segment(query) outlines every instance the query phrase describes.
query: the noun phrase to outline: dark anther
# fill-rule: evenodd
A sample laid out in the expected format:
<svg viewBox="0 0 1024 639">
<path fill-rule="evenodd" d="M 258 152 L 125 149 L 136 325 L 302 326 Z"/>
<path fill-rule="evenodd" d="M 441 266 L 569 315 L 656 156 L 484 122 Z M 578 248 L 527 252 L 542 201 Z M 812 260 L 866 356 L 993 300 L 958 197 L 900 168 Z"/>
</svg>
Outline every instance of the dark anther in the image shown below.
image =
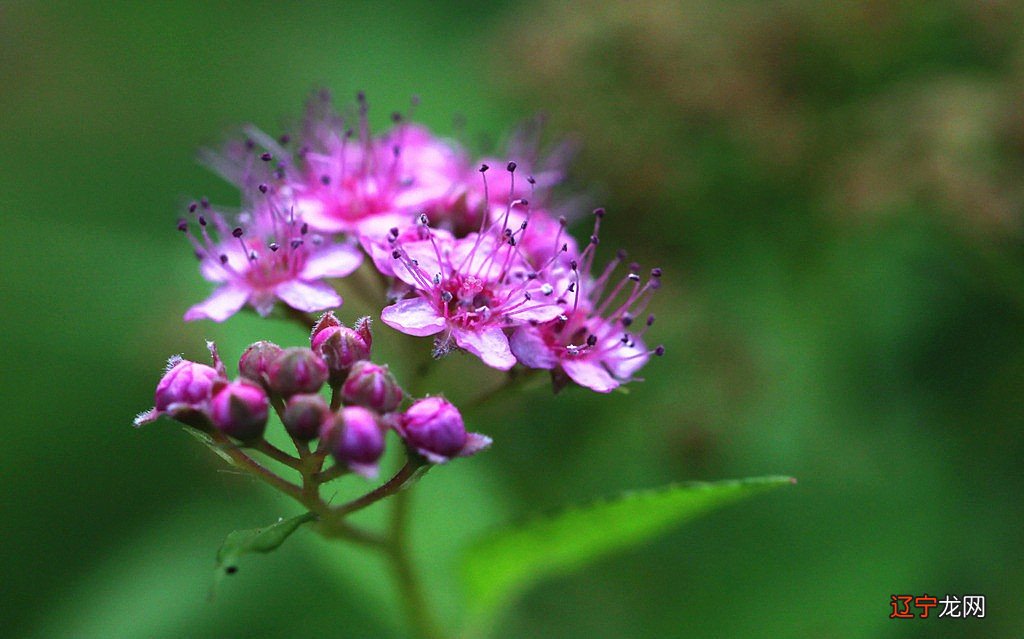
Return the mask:
<svg viewBox="0 0 1024 639">
<path fill-rule="evenodd" d="M 428 217 L 425 213 L 421 213 L 419 217 L 419 220 L 422 225 L 427 225 L 429 221 Z"/>
<path fill-rule="evenodd" d="M 362 103 L 366 101 L 366 96 L 364 91 L 360 90 L 357 94 L 356 98 L 358 102 Z"/>
<path fill-rule="evenodd" d="M 563 243 L 563 244 L 560 250 L 562 252 L 567 252 L 568 248 L 567 243 Z"/>
<path fill-rule="evenodd" d="M 195 212 L 197 208 L 197 203 L 195 202 L 191 202 L 188 207 L 188 211 L 191 213 Z"/>
<path fill-rule="evenodd" d="M 301 246 L 303 244 L 303 240 L 299 239 L 295 239 L 290 242 L 290 247 L 294 250 Z"/>
<path fill-rule="evenodd" d="M 255 146 L 255 142 L 250 138 L 246 138 L 245 142 L 245 146 L 247 150 L 252 150 Z"/>
<path fill-rule="evenodd" d="M 391 118 L 394 123 L 399 123 L 402 119 L 402 115 L 401 113 L 396 111 L 391 114 Z"/>
<path fill-rule="evenodd" d="M 521 230 L 525 230 L 526 229 L 528 224 L 527 221 L 523 221 L 520 228 Z"/>
<path fill-rule="evenodd" d="M 559 225 L 564 228 L 567 224 L 567 220 L 564 216 L 560 216 L 558 219 Z"/>
<path fill-rule="evenodd" d="M 649 315 L 646 321 L 646 324 L 649 328 L 649 326 L 654 325 L 653 324 L 655 320 L 655 316 L 652 314 L 653 315 Z"/>
<path fill-rule="evenodd" d="M 603 208 L 596 208 L 593 212 L 594 216 L 600 218 L 604 216 L 605 214 L 605 209 Z"/>
<path fill-rule="evenodd" d="M 590 243 L 594 245 L 596 245 L 599 243 L 599 239 L 597 235 L 594 235 L 590 236 Z"/>
<path fill-rule="evenodd" d="M 392 152 L 395 157 L 398 157 L 400 154 L 400 150 L 401 152 L 400 146 L 396 144 L 392 148 Z"/>
<path fill-rule="evenodd" d="M 506 237 L 510 237 L 512 234 L 512 233 L 511 229 L 507 228 L 504 229 L 504 234 Z"/>
<path fill-rule="evenodd" d="M 184 219 L 179 219 L 177 225 L 177 229 L 182 232 L 186 232 L 188 228 L 188 224 L 186 220 Z"/>
<path fill-rule="evenodd" d="M 577 270 L 578 266 L 578 262 L 576 260 L 572 260 L 570 263 L 570 267 L 573 271 Z"/>
<path fill-rule="evenodd" d="M 587 339 L 587 345 L 592 347 L 596 345 L 597 341 L 597 339 L 596 335 L 592 334 L 590 334 Z"/>
<path fill-rule="evenodd" d="M 325 174 L 320 177 L 320 182 L 324 185 L 329 185 L 331 181 L 330 176 L 329 176 Z"/>
<path fill-rule="evenodd" d="M 517 165 L 514 161 L 510 161 L 507 165 L 507 169 L 509 172 L 513 172 L 517 169 Z"/>
<path fill-rule="evenodd" d="M 235 227 L 232 232 L 233 237 L 238 238 L 242 237 L 243 233 L 243 229 L 240 227 Z"/>
<path fill-rule="evenodd" d="M 268 152 L 264 152 L 259 156 L 262 161 L 268 162 L 273 159 L 272 158 L 272 154 Z"/>
<path fill-rule="evenodd" d="M 536 181 L 533 176 L 529 176 L 528 178 L 527 176 L 527 182 L 532 185 L 533 185 L 537 182 Z"/>
<path fill-rule="evenodd" d="M 621 322 L 623 326 L 628 328 L 633 323 L 634 319 L 630 314 L 626 314 L 622 317 Z"/>
<path fill-rule="evenodd" d="M 401 255 L 401 254 L 399 250 L 396 249 L 392 251 L 392 257 L 395 259 L 399 259 Z"/>
<path fill-rule="evenodd" d="M 225 254 L 220 254 L 219 259 L 222 264 L 226 264 L 228 261 L 228 256 Z"/>
<path fill-rule="evenodd" d="M 269 188 L 267 184 L 263 183 L 262 183 L 258 185 L 258 188 L 261 193 L 267 193 L 268 189 Z"/>
<path fill-rule="evenodd" d="M 207 225 L 207 221 L 205 217 L 206 216 L 200 215 L 198 217 L 198 221 L 200 225 L 205 227 Z"/>
<path fill-rule="evenodd" d="M 508 242 L 510 246 L 516 246 L 516 241 L 514 237 L 509 237 L 509 238 Z"/>
<path fill-rule="evenodd" d="M 627 252 L 623 249 L 618 249 L 616 255 L 617 259 L 621 261 L 622 260 L 626 259 L 627 255 Z"/>
<path fill-rule="evenodd" d="M 207 209 L 210 207 L 210 203 L 208 199 L 209 198 L 204 197 L 200 199 L 200 204 L 203 209 Z"/>
<path fill-rule="evenodd" d="M 532 296 L 529 292 L 525 292 L 524 295 L 525 299 L 528 301 L 532 300 Z"/>
<path fill-rule="evenodd" d="M 650 273 L 651 277 L 656 278 L 660 278 L 662 275 L 662 269 L 660 268 L 653 268 Z"/>
<path fill-rule="evenodd" d="M 276 252 L 280 247 L 278 243 L 274 242 L 271 242 L 268 246 L 268 247 L 272 252 Z"/>
<path fill-rule="evenodd" d="M 518 201 L 520 206 L 527 206 L 529 205 L 529 201 L 525 199 L 521 199 Z"/>
<path fill-rule="evenodd" d="M 481 164 L 479 171 L 482 173 L 486 172 L 489 168 L 490 167 L 486 164 Z"/>
<path fill-rule="evenodd" d="M 575 290 L 576 282 L 571 282 L 568 286 L 567 288 L 567 292 L 575 292 Z"/>
<path fill-rule="evenodd" d="M 453 294 L 452 293 L 448 291 L 444 291 L 441 296 L 442 300 L 446 303 L 450 302 L 453 298 Z"/>
<path fill-rule="evenodd" d="M 228 574 L 234 574 L 238 571 L 238 567 L 236 566 L 229 566 L 225 568 L 225 572 Z"/>
<path fill-rule="evenodd" d="M 640 280 L 640 276 L 638 274 L 634 273 L 629 273 L 627 277 L 628 277 L 628 279 L 635 282 Z"/>
<path fill-rule="evenodd" d="M 291 138 L 289 134 L 283 134 L 279 137 L 279 141 L 281 145 L 286 145 L 290 142 Z"/>
<path fill-rule="evenodd" d="M 665 348 L 662 344 L 655 348 L 654 354 L 657 356 L 663 356 L 665 352 Z"/>
<path fill-rule="evenodd" d="M 303 236 L 307 234 L 309 230 L 308 223 L 303 223 L 301 227 L 300 228 L 300 232 Z"/>
</svg>

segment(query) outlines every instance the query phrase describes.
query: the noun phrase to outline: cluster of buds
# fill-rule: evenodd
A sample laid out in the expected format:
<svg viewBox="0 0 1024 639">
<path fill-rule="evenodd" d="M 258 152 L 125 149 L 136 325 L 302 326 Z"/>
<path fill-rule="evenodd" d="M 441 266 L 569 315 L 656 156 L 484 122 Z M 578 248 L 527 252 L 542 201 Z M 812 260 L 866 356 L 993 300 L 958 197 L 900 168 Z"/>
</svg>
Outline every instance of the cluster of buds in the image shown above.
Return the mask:
<svg viewBox="0 0 1024 639">
<path fill-rule="evenodd" d="M 507 370 L 517 365 L 551 371 L 557 389 L 571 381 L 601 393 L 632 380 L 651 356 L 663 354 L 662 347 L 648 348 L 642 339 L 654 316 L 642 319 L 648 301 L 661 282 L 660 268 L 643 273 L 635 263 L 616 276 L 623 253 L 598 273 L 593 268 L 602 210 L 598 209 L 589 242 L 581 249 L 566 231 L 568 211 L 552 200 L 549 190 L 563 180 L 568 153 L 565 145 L 541 158 L 536 130 L 518 137 L 507 151 L 517 159 L 506 162 L 487 157 L 474 161 L 458 143 L 445 140 L 396 112 L 391 129 L 375 136 L 369 129 L 367 99 L 360 93 L 354 114 L 338 115 L 325 91 L 311 98 L 298 134 L 275 138 L 249 126 L 242 137 L 204 155 L 207 163 L 242 191 L 242 212 L 231 215 L 212 206 L 205 198 L 192 203 L 177 227 L 189 238 L 205 277 L 218 285 L 211 297 L 189 309 L 184 318 L 223 321 L 246 305 L 267 316 L 279 302 L 304 313 L 339 307 L 343 300 L 329 280 L 348 276 L 367 260 L 388 283 L 388 300 L 382 300 L 381 320 L 387 325 L 411 336 L 432 336 L 435 357 L 457 349 L 471 353 L 492 368 Z M 329 365 L 329 385 L 356 393 L 376 393 L 381 389 L 357 389 L 342 378 L 369 347 L 366 331 L 341 334 L 338 326 L 325 326 L 314 348 Z"/>
<path fill-rule="evenodd" d="M 208 342 L 213 366 L 172 357 L 156 389 L 154 408 L 136 417 L 137 427 L 165 415 L 194 428 L 227 436 L 245 446 L 253 446 L 263 438 L 271 406 L 276 410 L 286 431 L 297 444 L 306 446 L 319 439 L 318 450 L 331 455 L 340 466 L 364 476 L 376 476 L 379 461 L 384 452 L 386 431 L 393 430 L 403 439 L 409 449 L 432 463 L 443 463 L 455 457 L 470 455 L 490 445 L 489 437 L 467 432 L 459 410 L 442 397 L 428 397 L 410 402 L 386 365 L 378 365 L 370 360 L 372 340 L 368 318 L 362 318 L 351 328 L 342 325 L 332 312 L 325 312 L 313 328 L 309 347 L 284 348 L 264 340 L 250 345 L 239 358 L 238 378 L 230 381 L 214 343 Z M 330 390 L 330 400 L 320 393 L 326 388 Z"/>
</svg>

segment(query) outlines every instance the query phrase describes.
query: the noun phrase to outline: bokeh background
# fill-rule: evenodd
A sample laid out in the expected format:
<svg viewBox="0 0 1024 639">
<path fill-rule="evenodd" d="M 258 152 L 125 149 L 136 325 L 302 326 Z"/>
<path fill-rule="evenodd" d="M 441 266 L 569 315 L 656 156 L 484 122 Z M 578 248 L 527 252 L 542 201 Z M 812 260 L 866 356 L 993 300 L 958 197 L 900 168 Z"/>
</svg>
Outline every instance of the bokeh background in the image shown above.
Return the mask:
<svg viewBox="0 0 1024 639">
<path fill-rule="evenodd" d="M 490 453 L 433 472 L 416 488 L 414 538 L 432 600 L 445 620 L 458 619 L 458 589 L 451 563 L 462 543 L 490 527 L 566 503 L 669 482 L 784 473 L 799 477 L 799 486 L 760 497 L 529 593 L 499 622 L 498 637 L 1021 637 L 1024 633 L 1022 393 L 1024 386 L 1024 8 L 1009 1 L 639 2 L 406 3 L 351 2 L 331 8 L 282 3 L 0 3 L 0 194 L 3 382 L 0 635 L 14 637 L 402 637 L 405 632 L 384 565 L 301 530 L 275 554 L 249 558 L 212 603 L 207 598 L 215 551 L 226 533 L 299 513 L 294 506 L 235 473 L 169 421 L 134 431 L 131 416 L 150 405 L 163 360 L 174 352 L 201 359 L 204 338 L 215 338 L 230 357 L 259 336 L 300 345 L 306 336 L 290 325 L 239 317 L 223 325 L 180 322 L 181 312 L 208 291 L 174 222 L 184 200 L 201 194 L 229 204 L 238 196 L 195 162 L 195 150 L 243 121 L 277 133 L 314 86 L 329 87 L 343 100 L 365 88 L 379 125 L 415 93 L 423 99 L 417 118 L 449 136 L 462 115 L 465 141 L 477 152 L 494 148 L 518 121 L 544 110 L 554 137 L 575 133 L 583 143 L 574 175 L 589 197 L 609 208 L 604 241 L 666 271 L 653 335 L 669 349 L 624 396 L 568 391 L 554 398 L 544 387 L 506 396 L 466 416 L 497 441 Z M 986 619 L 890 621 L 890 594 L 986 594 Z M 421 383 L 465 400 L 499 379 L 468 358 L 451 357 Z M 379 348 L 393 359 L 422 344 L 380 326 Z"/>
</svg>

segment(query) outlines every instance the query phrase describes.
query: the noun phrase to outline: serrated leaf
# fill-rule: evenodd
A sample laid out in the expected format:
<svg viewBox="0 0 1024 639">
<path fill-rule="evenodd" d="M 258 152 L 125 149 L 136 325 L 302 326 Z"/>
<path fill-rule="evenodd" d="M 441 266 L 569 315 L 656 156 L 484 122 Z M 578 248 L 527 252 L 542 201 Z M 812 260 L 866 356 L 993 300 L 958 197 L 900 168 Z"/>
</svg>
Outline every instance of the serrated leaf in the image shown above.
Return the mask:
<svg viewBox="0 0 1024 639">
<path fill-rule="evenodd" d="M 467 598 L 470 630 L 480 632 L 522 590 L 545 577 L 567 573 L 591 563 L 616 551 L 640 544 L 671 528 L 718 508 L 759 492 L 796 482 L 790 477 L 764 477 L 711 483 L 696 483 L 628 493 L 613 499 L 573 508 L 553 516 L 537 518 L 521 526 L 496 532 L 472 545 L 463 556 L 462 573 Z"/>
<path fill-rule="evenodd" d="M 316 519 L 316 514 L 307 512 L 301 515 L 287 519 L 282 519 L 275 523 L 265 527 L 231 532 L 226 538 L 217 554 L 217 562 L 213 585 L 214 590 L 224 576 L 237 572 L 239 558 L 243 555 L 253 553 L 267 553 L 276 549 L 293 533 L 303 524 Z"/>
</svg>

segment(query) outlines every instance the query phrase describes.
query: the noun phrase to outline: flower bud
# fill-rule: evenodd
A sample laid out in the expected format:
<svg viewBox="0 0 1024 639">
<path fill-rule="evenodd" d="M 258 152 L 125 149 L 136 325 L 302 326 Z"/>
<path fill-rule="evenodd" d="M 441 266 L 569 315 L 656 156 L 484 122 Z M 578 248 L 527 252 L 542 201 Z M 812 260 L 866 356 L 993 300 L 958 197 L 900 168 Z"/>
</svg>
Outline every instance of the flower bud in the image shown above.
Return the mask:
<svg viewBox="0 0 1024 639">
<path fill-rule="evenodd" d="M 329 423 L 325 423 L 325 428 L 322 436 L 327 439 L 330 451 L 338 463 L 346 465 L 353 470 L 367 476 L 376 476 L 377 464 L 384 451 L 384 435 L 374 414 L 365 408 L 357 406 L 344 407 Z"/>
<path fill-rule="evenodd" d="M 308 441 L 317 437 L 325 421 L 331 418 L 331 412 L 327 404 L 320 395 L 312 394 L 294 395 L 289 401 L 282 416 L 282 421 L 288 433 L 298 440 L 303 441 Z"/>
<path fill-rule="evenodd" d="M 353 404 L 365 407 L 383 413 L 395 410 L 399 405 L 403 397 L 403 392 L 386 366 L 380 366 L 368 361 L 359 361 L 352 368 L 347 378 L 341 388 L 342 397 L 346 404 Z"/>
<path fill-rule="evenodd" d="M 202 410 L 206 408 L 211 397 L 213 385 L 221 377 L 213 367 L 173 357 L 169 362 L 169 368 L 158 384 L 155 393 L 155 409 L 159 412 L 173 413 L 183 409 Z"/>
<path fill-rule="evenodd" d="M 428 397 L 415 402 L 400 418 L 401 431 L 407 443 L 429 457 L 429 453 L 441 458 L 450 458 L 458 455 L 467 442 L 467 434 L 462 416 L 456 407 L 441 397 Z"/>
<path fill-rule="evenodd" d="M 249 381 L 237 380 L 223 385 L 215 392 L 211 404 L 211 420 L 220 431 L 239 440 L 250 440 L 261 436 L 267 423 L 269 401 L 263 388 Z"/>
<path fill-rule="evenodd" d="M 301 393 L 316 393 L 328 378 L 328 369 L 323 360 L 309 349 L 300 347 L 284 349 L 279 356 L 270 363 L 268 374 L 269 385 L 272 390 L 286 397 Z"/>
<path fill-rule="evenodd" d="M 283 351 L 281 347 L 269 341 L 258 341 L 249 346 L 240 357 L 238 367 L 240 375 L 248 379 L 264 384 L 266 383 L 270 365 Z"/>
<path fill-rule="evenodd" d="M 330 326 L 315 334 L 311 340 L 311 349 L 323 358 L 330 372 L 329 381 L 333 384 L 339 384 L 343 382 L 352 367 L 356 362 L 370 359 L 370 345 L 358 331 L 342 326 Z"/>
</svg>

